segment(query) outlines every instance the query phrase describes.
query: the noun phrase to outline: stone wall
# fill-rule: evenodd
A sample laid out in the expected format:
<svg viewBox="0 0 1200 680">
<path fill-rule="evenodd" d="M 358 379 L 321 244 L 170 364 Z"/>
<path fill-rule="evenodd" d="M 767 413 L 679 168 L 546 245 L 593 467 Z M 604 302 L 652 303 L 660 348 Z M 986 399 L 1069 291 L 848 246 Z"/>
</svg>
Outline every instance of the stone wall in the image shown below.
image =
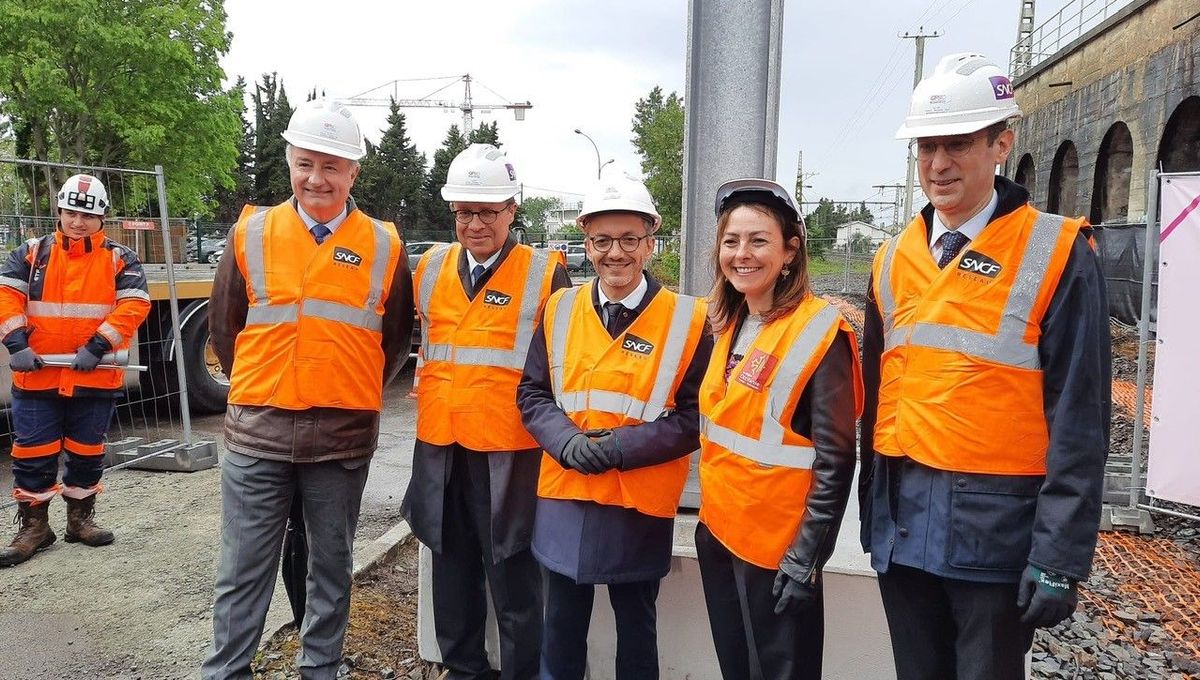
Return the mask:
<svg viewBox="0 0 1200 680">
<path fill-rule="evenodd" d="M 1194 0 L 1136 0 L 1112 18 L 1083 36 L 1059 53 L 1014 80 L 1016 97 L 1026 116 L 1016 124 L 1017 140 L 1004 174 L 1012 178 L 1025 155 L 1031 156 L 1034 177 L 1030 188 L 1035 206 L 1053 209 L 1074 206 L 1074 213 L 1113 222 L 1145 220 L 1147 172 L 1159 162 L 1159 149 L 1166 123 L 1187 98 L 1200 96 L 1200 16 L 1200 4 Z M 1078 171 L 1054 169 L 1056 156 L 1067 141 L 1074 145 L 1078 160 Z M 1057 206 L 1047 205 L 1052 177 L 1078 175 L 1073 187 L 1066 185 Z M 1200 121 L 1181 126 L 1174 124 L 1188 136 L 1185 146 L 1194 144 Z M 1102 148 L 1106 136 L 1117 122 L 1128 126 L 1128 138 L 1122 130 L 1111 136 L 1119 140 Z M 1200 153 L 1178 166 L 1167 170 L 1200 170 Z M 1093 204 L 1098 168 L 1106 176 L 1094 210 Z M 1195 100 L 1186 106 L 1188 115 L 1200 115 Z M 1123 183 L 1129 181 L 1127 194 Z"/>
</svg>

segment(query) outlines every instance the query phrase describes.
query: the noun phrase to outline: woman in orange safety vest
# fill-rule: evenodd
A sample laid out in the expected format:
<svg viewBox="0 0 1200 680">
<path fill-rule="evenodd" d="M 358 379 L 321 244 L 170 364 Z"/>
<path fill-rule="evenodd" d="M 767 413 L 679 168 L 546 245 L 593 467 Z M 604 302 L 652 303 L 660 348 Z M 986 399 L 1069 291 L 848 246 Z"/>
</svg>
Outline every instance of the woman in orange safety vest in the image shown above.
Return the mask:
<svg viewBox="0 0 1200 680">
<path fill-rule="evenodd" d="M 19 529 L 11 544 L 0 552 L 0 568 L 20 564 L 57 540 L 48 523 L 48 502 L 60 493 L 68 504 L 65 540 L 96 547 L 113 542 L 113 534 L 94 523 L 94 505 L 103 469 L 104 441 L 123 382 L 122 369 L 103 367 L 103 356 L 127 348 L 151 308 L 142 264 L 133 251 L 104 237 L 103 220 L 109 204 L 106 189 L 98 178 L 81 173 L 68 179 L 58 194 L 59 224 L 54 233 L 27 241 L 12 251 L 0 272 L 0 337 L 8 350 L 13 374 L 12 397 L 14 497 L 19 503 Z M 70 367 L 46 366 L 44 355 L 70 354 Z M 59 454 L 66 452 L 65 474 L 58 482 Z"/>
<path fill-rule="evenodd" d="M 727 182 L 717 190 L 716 280 L 710 301 L 710 317 L 718 337 L 700 391 L 701 435 L 701 508 L 695 540 L 710 623 L 723 677 L 791 680 L 821 677 L 824 620 L 821 570 L 832 551 L 851 486 L 855 459 L 855 421 L 862 408 L 862 385 L 854 332 L 836 309 L 810 292 L 806 268 L 805 227 L 795 203 L 784 187 L 766 179 L 744 179 Z"/>
</svg>

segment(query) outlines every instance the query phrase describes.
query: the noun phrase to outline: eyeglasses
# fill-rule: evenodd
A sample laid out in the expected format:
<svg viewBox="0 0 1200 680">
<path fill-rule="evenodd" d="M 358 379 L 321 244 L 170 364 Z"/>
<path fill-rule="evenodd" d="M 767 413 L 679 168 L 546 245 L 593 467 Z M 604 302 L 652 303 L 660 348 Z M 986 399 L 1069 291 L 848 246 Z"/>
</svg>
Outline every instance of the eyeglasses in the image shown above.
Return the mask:
<svg viewBox="0 0 1200 680">
<path fill-rule="evenodd" d="M 637 250 L 643 240 L 649 236 L 635 236 L 627 235 L 616 239 L 606 236 L 589 237 L 588 240 L 597 252 L 606 253 L 610 251 L 614 243 L 619 243 L 621 250 L 627 253 L 631 253 Z"/>
<path fill-rule="evenodd" d="M 501 213 L 507 210 L 507 207 L 499 211 L 492 209 L 485 209 L 474 211 L 463 209 L 451 211 L 454 215 L 457 222 L 463 224 L 469 224 L 477 215 L 482 224 L 489 225 L 493 224 Z"/>
<path fill-rule="evenodd" d="M 949 157 L 958 158 L 965 156 L 972 148 L 980 135 L 977 134 L 965 137 L 956 137 L 944 142 L 937 142 L 929 140 L 918 140 L 915 144 L 917 158 L 923 160 L 932 159 L 936 154 L 939 147 L 943 148 Z"/>
</svg>

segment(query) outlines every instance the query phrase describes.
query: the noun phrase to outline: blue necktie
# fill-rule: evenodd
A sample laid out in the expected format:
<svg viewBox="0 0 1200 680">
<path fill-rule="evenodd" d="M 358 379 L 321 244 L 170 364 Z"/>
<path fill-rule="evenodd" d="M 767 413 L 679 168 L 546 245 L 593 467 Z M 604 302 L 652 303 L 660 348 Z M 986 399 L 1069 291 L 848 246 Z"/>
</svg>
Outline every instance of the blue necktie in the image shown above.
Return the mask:
<svg viewBox="0 0 1200 680">
<path fill-rule="evenodd" d="M 623 319 L 623 313 L 626 309 L 623 304 L 616 302 L 605 302 L 604 307 L 607 317 L 605 327 L 613 338 L 617 337 L 621 332 L 621 323 Z"/>
<path fill-rule="evenodd" d="M 479 280 L 487 270 L 482 264 L 476 264 L 471 271 L 471 275 L 472 289 L 478 285 Z"/>
<path fill-rule="evenodd" d="M 311 233 L 317 244 L 320 245 L 333 233 L 323 224 L 315 224 L 310 230 Z"/>
<path fill-rule="evenodd" d="M 938 262 L 939 268 L 943 268 L 952 261 L 969 241 L 968 237 L 956 231 L 948 231 L 941 236 L 942 252 Z"/>
</svg>

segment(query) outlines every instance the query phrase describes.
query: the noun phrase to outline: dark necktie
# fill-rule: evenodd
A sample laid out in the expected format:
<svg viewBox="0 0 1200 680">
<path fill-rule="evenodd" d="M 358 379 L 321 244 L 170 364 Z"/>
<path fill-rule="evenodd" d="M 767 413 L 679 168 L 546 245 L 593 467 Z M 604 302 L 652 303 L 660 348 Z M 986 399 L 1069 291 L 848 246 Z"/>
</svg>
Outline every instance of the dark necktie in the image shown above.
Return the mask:
<svg viewBox="0 0 1200 680">
<path fill-rule="evenodd" d="M 471 271 L 471 283 L 473 289 L 477 287 L 480 279 L 487 270 L 482 264 L 476 264 Z"/>
<path fill-rule="evenodd" d="M 310 232 L 318 245 L 321 245 L 332 233 L 325 224 L 317 224 L 310 228 Z"/>
<path fill-rule="evenodd" d="M 622 332 L 621 321 L 622 323 L 622 316 L 626 308 L 623 304 L 616 302 L 605 302 L 604 307 L 607 319 L 605 325 L 610 335 L 614 338 Z"/>
<path fill-rule="evenodd" d="M 948 231 L 941 236 L 942 252 L 938 262 L 939 268 L 943 268 L 952 261 L 969 241 L 968 237 L 956 231 Z"/>
</svg>

